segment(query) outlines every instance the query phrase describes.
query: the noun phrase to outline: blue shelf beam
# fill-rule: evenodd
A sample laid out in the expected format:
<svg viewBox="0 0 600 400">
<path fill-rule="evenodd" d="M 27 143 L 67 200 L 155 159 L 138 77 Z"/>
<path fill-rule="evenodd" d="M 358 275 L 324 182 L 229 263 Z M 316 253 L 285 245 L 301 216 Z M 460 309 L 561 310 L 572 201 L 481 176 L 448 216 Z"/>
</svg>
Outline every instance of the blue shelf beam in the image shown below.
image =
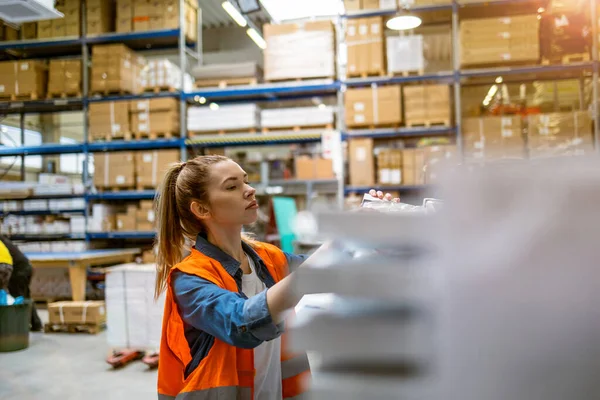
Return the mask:
<svg viewBox="0 0 600 400">
<path fill-rule="evenodd" d="M 502 67 L 496 68 L 470 69 L 462 69 L 459 74 L 463 78 L 494 77 L 512 75 L 525 75 L 530 74 L 532 79 L 540 79 L 542 74 L 549 74 L 548 79 L 561 79 L 556 74 L 571 72 L 577 73 L 588 70 L 592 71 L 596 63 L 592 61 L 588 62 L 583 62 L 560 65 L 542 65 Z M 523 79 L 523 77 L 519 77 L 519 81 Z"/>
<path fill-rule="evenodd" d="M 17 56 L 22 59 L 40 58 L 47 57 L 57 57 L 75 55 L 81 54 L 81 48 L 83 43 L 83 39 L 78 37 L 64 37 L 66 38 L 46 39 L 41 39 L 21 40 L 4 42 L 0 42 L 0 53 L 9 53 Z"/>
<path fill-rule="evenodd" d="M 122 43 L 134 50 L 151 50 L 171 48 L 177 47 L 179 37 L 180 33 L 180 29 L 167 29 L 163 30 L 147 31 L 127 33 L 111 33 L 94 36 L 89 36 L 83 39 L 85 43 L 91 45 L 117 43 Z M 194 46 L 195 43 L 187 41 L 186 45 Z"/>
<path fill-rule="evenodd" d="M 63 144 L 44 144 L 46 145 L 34 146 L 12 147 L 0 147 L 0 157 L 9 156 L 17 156 L 40 155 L 46 155 L 69 154 L 82 153 L 84 150 L 84 144 L 72 144 L 67 145 Z"/>
<path fill-rule="evenodd" d="M 185 139 L 181 138 L 176 138 L 172 139 L 161 139 L 149 140 L 127 141 L 96 142 L 92 142 L 87 145 L 88 152 L 124 151 L 143 150 L 174 149 L 181 148 L 182 143 L 185 143 Z"/>
<path fill-rule="evenodd" d="M 0 212 L 0 217 L 9 215 L 24 216 L 36 216 L 57 215 L 64 215 L 69 214 L 73 215 L 80 214 L 84 214 L 86 210 L 82 209 L 69 209 L 67 210 L 42 210 L 20 211 L 16 211 Z"/>
<path fill-rule="evenodd" d="M 438 126 L 440 127 L 433 126 L 435 127 L 420 127 L 391 129 L 372 129 L 350 130 L 343 133 L 343 139 L 346 140 L 353 138 L 372 138 L 376 139 L 381 138 L 412 138 L 438 136 L 447 136 L 456 135 L 456 128 L 452 127 Z"/>
<path fill-rule="evenodd" d="M 52 113 L 66 111 L 75 111 L 82 110 L 84 99 L 75 97 L 73 98 L 31 100 L 5 101 L 0 101 L 0 113 L 3 114 L 40 113 Z"/>
<path fill-rule="evenodd" d="M 12 240 L 35 241 L 40 241 L 63 240 L 84 240 L 87 236 L 83 233 L 69 233 L 67 234 L 21 234 L 11 235 L 8 237 Z"/>
<path fill-rule="evenodd" d="M 85 195 L 87 200 L 99 200 L 97 201 L 106 200 L 132 200 L 130 201 L 139 200 L 149 200 L 154 199 L 156 192 L 153 190 L 145 190 L 141 191 L 132 191 L 112 192 L 98 193 Z"/>
<path fill-rule="evenodd" d="M 88 239 L 93 240 L 153 240 L 157 234 L 154 232 L 88 232 L 87 235 Z"/>
<path fill-rule="evenodd" d="M 418 75 L 383 77 L 353 78 L 347 79 L 341 82 L 348 87 L 365 87 L 373 84 L 380 85 L 397 84 L 404 83 L 428 81 L 445 82 L 449 84 L 454 83 L 454 74 L 450 71 L 441 72 L 428 74 Z"/>
<path fill-rule="evenodd" d="M 155 98 L 179 98 L 181 95 L 179 91 L 165 91 L 156 93 L 152 92 L 147 92 L 139 94 L 112 95 L 104 96 L 93 95 L 87 98 L 87 101 L 91 103 L 94 102 L 107 102 L 114 101 L 137 100 L 147 100 Z"/>
<path fill-rule="evenodd" d="M 72 199 L 83 198 L 86 196 L 82 193 L 80 194 L 55 194 L 41 195 L 37 195 L 29 197 L 22 198 L 18 198 L 2 199 L 5 200 L 11 201 L 34 200 L 40 200 L 63 199 Z"/>
</svg>

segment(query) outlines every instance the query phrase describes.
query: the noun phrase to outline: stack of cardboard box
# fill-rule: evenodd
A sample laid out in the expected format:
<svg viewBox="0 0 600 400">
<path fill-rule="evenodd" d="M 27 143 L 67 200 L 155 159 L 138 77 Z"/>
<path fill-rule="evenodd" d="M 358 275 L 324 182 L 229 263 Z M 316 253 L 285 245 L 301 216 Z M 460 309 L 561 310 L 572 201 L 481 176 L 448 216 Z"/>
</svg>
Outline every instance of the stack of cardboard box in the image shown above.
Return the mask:
<svg viewBox="0 0 600 400">
<path fill-rule="evenodd" d="M 129 115 L 129 101 L 117 101 L 115 102 L 107 102 L 91 103 L 89 110 L 89 137 L 90 141 L 99 140 L 109 140 L 113 138 L 122 138 L 131 139 L 131 133 Z"/>
<path fill-rule="evenodd" d="M 425 165 L 425 153 L 423 149 L 417 148 L 415 149 L 404 149 L 402 152 L 402 170 L 401 183 L 406 186 L 421 185 L 425 184 L 425 173 L 424 169 Z"/>
<path fill-rule="evenodd" d="M 143 90 L 168 90 L 181 89 L 181 71 L 179 67 L 167 59 L 160 59 L 158 60 L 152 60 L 147 63 L 147 68 L 144 69 L 144 73 L 142 79 Z"/>
<path fill-rule="evenodd" d="M 355 186 L 365 186 L 374 185 L 375 181 L 374 178 L 374 146 L 373 139 L 367 138 L 358 138 L 349 140 L 349 184 Z"/>
<path fill-rule="evenodd" d="M 133 31 L 134 4 L 134 0 L 116 0 L 116 32 L 124 33 Z"/>
<path fill-rule="evenodd" d="M 455 166 L 459 163 L 459 156 L 457 147 L 454 145 L 441 145 L 437 146 L 431 146 L 423 147 L 425 163 L 424 172 L 424 184 L 433 184 L 438 183 L 441 175 L 446 170 Z"/>
<path fill-rule="evenodd" d="M 179 27 L 179 0 L 117 0 L 117 31 L 121 32 L 175 29 Z M 184 4 L 184 17 L 185 25 L 183 28 L 188 39 L 193 41 L 197 41 L 197 2 L 190 0 L 186 0 Z"/>
<path fill-rule="evenodd" d="M 109 45 L 98 45 L 92 47 L 92 53 L 91 91 L 98 93 L 123 92 L 132 93 L 136 93 L 139 88 L 139 81 L 137 73 L 137 58 L 134 52 L 122 44 L 111 44 Z"/>
<path fill-rule="evenodd" d="M 81 96 L 82 90 L 82 65 L 81 60 L 50 60 L 49 69 L 48 92 L 50 95 L 54 95 Z"/>
<path fill-rule="evenodd" d="M 116 216 L 116 230 L 124 232 L 132 232 L 137 231 L 137 216 L 138 204 L 128 204 L 125 213 L 118 213 Z"/>
<path fill-rule="evenodd" d="M 399 125 L 402 121 L 402 110 L 400 86 L 396 85 L 385 86 L 379 87 L 374 85 L 370 88 L 358 88 L 348 89 L 345 94 L 345 107 L 346 125 L 350 127 L 388 125 Z"/>
<path fill-rule="evenodd" d="M 170 164 L 180 161 L 180 155 L 179 150 L 153 150 L 155 151 L 141 152 L 136 153 L 136 176 L 137 188 L 157 188 L 160 184 L 166 170 Z"/>
<path fill-rule="evenodd" d="M 398 185 L 403 183 L 402 176 L 402 158 L 403 150 L 399 149 L 381 149 L 377 155 L 377 171 L 378 183 L 384 185 Z"/>
<path fill-rule="evenodd" d="M 96 35 L 115 31 L 114 30 L 114 20 L 115 22 L 114 13 L 114 4 L 112 1 L 104 0 L 86 0 L 86 29 L 87 35 Z"/>
<path fill-rule="evenodd" d="M 542 58 L 545 62 L 559 64 L 574 61 L 586 61 L 590 59 L 590 52 L 592 45 L 591 29 L 589 15 L 582 11 L 581 12 L 565 13 L 544 13 L 542 17 L 540 29 L 541 47 Z"/>
<path fill-rule="evenodd" d="M 347 76 L 353 76 L 384 75 L 385 71 L 383 21 L 381 17 L 373 17 L 371 18 L 348 19 L 347 26 L 346 41 L 348 52 Z"/>
<path fill-rule="evenodd" d="M 0 41 L 15 41 L 20 39 L 20 31 L 9 25 L 0 21 Z M 22 28 L 24 31 L 24 27 L 32 24 L 24 24 Z M 34 37 L 32 38 L 35 38 L 35 34 Z"/>
<path fill-rule="evenodd" d="M 509 158 L 514 159 L 521 159 L 526 157 L 523 130 L 521 116 L 487 116 L 476 118 L 467 118 L 463 119 L 462 123 L 464 150 L 466 160 L 471 161 L 491 161 Z"/>
<path fill-rule="evenodd" d="M 540 22 L 536 14 L 509 17 L 493 18 L 485 18 L 474 20 L 463 20 L 460 24 L 460 37 L 461 59 L 462 65 L 492 64 L 502 64 L 528 61 L 537 62 L 540 57 L 539 28 Z"/>
<path fill-rule="evenodd" d="M 174 98 L 156 98 L 156 99 L 132 101 L 130 104 L 131 120 L 131 130 L 135 133 L 138 138 L 143 137 L 147 137 L 168 136 L 175 135 L 179 136 L 180 132 L 180 121 L 179 102 Z"/>
<path fill-rule="evenodd" d="M 335 32 L 333 24 L 329 21 L 312 21 L 314 22 L 279 24 L 266 24 L 263 28 L 264 35 L 267 47 L 264 51 L 264 75 L 266 80 L 282 80 L 298 78 L 330 78 L 335 77 Z"/>
<path fill-rule="evenodd" d="M 48 68 L 46 64 L 40 61 L 31 60 L 33 61 L 10 61 L 0 62 L 0 97 L 25 96 L 34 99 L 45 96 L 47 85 Z"/>
<path fill-rule="evenodd" d="M 48 309 L 49 325 L 64 325 L 69 324 L 102 326 L 106 321 L 105 301 L 63 301 L 59 302 L 49 303 L 47 307 Z"/>
<path fill-rule="evenodd" d="M 446 126 L 450 126 L 452 117 L 450 95 L 450 87 L 447 85 L 421 85 L 419 86 L 403 86 L 403 93 L 405 117 L 405 121 L 407 126 L 442 124 Z"/>
<path fill-rule="evenodd" d="M 94 183 L 97 188 L 132 188 L 136 185 L 135 174 L 135 157 L 133 152 L 118 152 L 114 153 L 95 154 L 94 158 L 94 165 L 95 169 L 94 176 Z"/>
<path fill-rule="evenodd" d="M 81 34 L 81 2 L 78 0 L 59 0 L 56 4 L 56 9 L 60 12 L 64 14 L 64 17 L 44 22 L 51 22 L 51 37 L 55 38 L 59 37 L 72 36 L 79 37 Z M 47 27 L 44 31 L 47 32 Z"/>
<path fill-rule="evenodd" d="M 304 155 L 295 156 L 295 173 L 296 179 L 303 180 L 328 179 L 333 179 L 334 176 L 332 160 L 319 157 L 312 157 Z"/>
<path fill-rule="evenodd" d="M 569 155 L 582 155 L 594 152 L 594 144 L 592 128 L 592 120 L 588 111 L 578 111 L 574 112 L 551 113 L 528 116 L 528 138 L 529 154 L 531 158 L 538 158 Z"/>
<path fill-rule="evenodd" d="M 147 232 L 154 230 L 155 214 L 153 200 L 141 200 L 139 208 L 136 212 L 136 227 L 137 231 Z"/>
</svg>

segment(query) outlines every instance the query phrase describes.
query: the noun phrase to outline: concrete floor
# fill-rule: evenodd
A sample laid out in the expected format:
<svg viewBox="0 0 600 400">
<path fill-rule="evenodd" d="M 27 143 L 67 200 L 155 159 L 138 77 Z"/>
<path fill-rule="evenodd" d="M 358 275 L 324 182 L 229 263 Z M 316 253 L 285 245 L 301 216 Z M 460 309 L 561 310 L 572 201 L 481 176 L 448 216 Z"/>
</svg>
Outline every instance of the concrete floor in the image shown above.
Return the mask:
<svg viewBox="0 0 600 400">
<path fill-rule="evenodd" d="M 30 347 L 22 351 L 10 353 L 0 353 L 0 399 L 42 400 L 69 400 L 73 399 L 106 400 L 135 399 L 156 399 L 156 371 L 149 371 L 147 367 L 139 361 L 131 364 L 122 369 L 114 370 L 104 361 L 110 351 L 105 331 L 96 335 L 83 334 L 66 334 L 54 333 L 50 334 L 34 333 L 30 334 Z M 40 316 L 45 323 L 47 319 L 47 312 L 40 310 Z"/>
</svg>

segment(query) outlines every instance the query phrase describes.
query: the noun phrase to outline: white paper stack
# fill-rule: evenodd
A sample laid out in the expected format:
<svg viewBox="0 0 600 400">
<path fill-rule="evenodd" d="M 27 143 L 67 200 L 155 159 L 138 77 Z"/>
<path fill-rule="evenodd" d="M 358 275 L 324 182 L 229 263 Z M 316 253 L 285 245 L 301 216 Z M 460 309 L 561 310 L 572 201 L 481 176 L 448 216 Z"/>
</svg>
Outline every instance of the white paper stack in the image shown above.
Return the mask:
<svg viewBox="0 0 600 400">
<path fill-rule="evenodd" d="M 425 67 L 423 48 L 423 35 L 412 35 L 410 36 L 391 36 L 387 37 L 387 58 L 388 72 L 392 73 L 399 72 L 422 71 Z"/>
<path fill-rule="evenodd" d="M 48 200 L 25 200 L 27 201 L 23 201 L 23 210 L 26 211 L 39 211 L 48 210 Z"/>
<path fill-rule="evenodd" d="M 167 88 L 181 90 L 181 70 L 177 65 L 166 59 L 150 60 L 144 69 L 141 78 L 141 82 L 144 89 L 163 88 Z M 184 89 L 189 91 L 192 87 L 192 77 L 188 74 L 184 74 Z"/>
<path fill-rule="evenodd" d="M 193 132 L 214 132 L 222 130 L 232 130 L 255 129 L 259 127 L 260 111 L 256 104 L 245 104 L 243 105 L 225 105 L 217 108 L 203 107 L 188 107 L 187 117 L 188 131 Z"/>
<path fill-rule="evenodd" d="M 114 207 L 110 205 L 100 204 L 93 204 L 92 209 L 92 214 L 90 218 L 88 218 L 88 230 L 94 232 L 101 232 L 107 230 L 106 221 L 110 220 L 110 217 L 116 214 L 116 211 Z"/>
<path fill-rule="evenodd" d="M 334 111 L 333 107 L 296 107 L 294 108 L 262 109 L 261 113 L 261 123 L 262 127 L 303 127 L 312 126 L 333 125 L 334 121 Z"/>
<path fill-rule="evenodd" d="M 106 278 L 106 289 L 105 293 L 107 310 L 107 335 L 109 344 L 116 348 L 127 348 L 158 349 L 160 342 L 162 319 L 164 304 L 164 293 L 158 300 L 154 300 L 154 289 L 156 268 L 154 264 L 125 264 L 111 269 Z"/>
</svg>

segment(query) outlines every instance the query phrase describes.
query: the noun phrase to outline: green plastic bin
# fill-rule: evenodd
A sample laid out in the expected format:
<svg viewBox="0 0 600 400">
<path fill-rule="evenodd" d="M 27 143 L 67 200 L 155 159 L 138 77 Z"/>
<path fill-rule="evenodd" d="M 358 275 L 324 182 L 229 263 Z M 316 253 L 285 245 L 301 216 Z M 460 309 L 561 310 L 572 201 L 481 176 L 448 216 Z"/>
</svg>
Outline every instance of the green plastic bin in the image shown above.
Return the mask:
<svg viewBox="0 0 600 400">
<path fill-rule="evenodd" d="M 31 300 L 26 300 L 24 304 L 14 305 L 0 305 L 0 352 L 8 352 L 26 349 L 29 345 L 29 339 L 31 307 Z"/>
</svg>

